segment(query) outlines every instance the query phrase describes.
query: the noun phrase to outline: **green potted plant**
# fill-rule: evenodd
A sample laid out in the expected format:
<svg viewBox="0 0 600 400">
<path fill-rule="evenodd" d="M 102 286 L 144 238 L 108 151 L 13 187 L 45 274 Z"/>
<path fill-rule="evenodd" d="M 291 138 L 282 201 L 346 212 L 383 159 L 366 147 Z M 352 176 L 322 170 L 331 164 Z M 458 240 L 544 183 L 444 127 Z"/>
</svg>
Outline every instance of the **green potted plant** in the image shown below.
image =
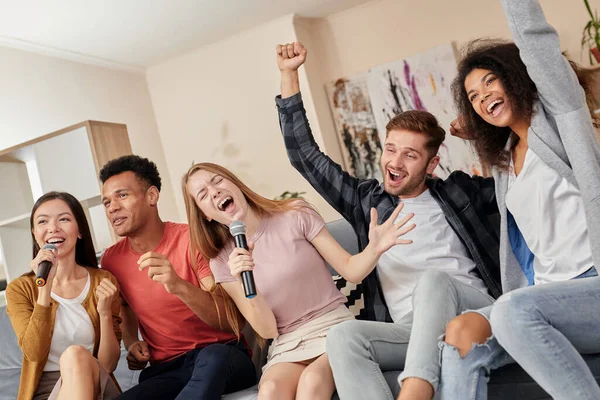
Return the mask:
<svg viewBox="0 0 600 400">
<path fill-rule="evenodd" d="M 596 60 L 596 62 L 600 63 L 600 21 L 597 14 L 596 10 L 592 11 L 588 0 L 584 0 L 584 3 L 589 14 L 590 18 L 583 30 L 581 43 L 582 49 L 588 46 L 589 50 L 589 54 L 590 64 L 593 64 L 592 54 Z"/>
</svg>

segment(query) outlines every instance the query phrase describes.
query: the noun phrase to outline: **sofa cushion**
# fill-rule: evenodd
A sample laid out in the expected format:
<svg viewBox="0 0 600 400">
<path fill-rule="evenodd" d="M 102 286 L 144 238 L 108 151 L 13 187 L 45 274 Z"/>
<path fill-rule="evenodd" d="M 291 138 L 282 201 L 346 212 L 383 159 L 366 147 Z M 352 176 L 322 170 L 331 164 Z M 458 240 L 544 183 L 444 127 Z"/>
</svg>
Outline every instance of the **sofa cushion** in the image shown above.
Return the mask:
<svg viewBox="0 0 600 400">
<path fill-rule="evenodd" d="M 361 319 L 361 312 L 364 312 L 364 302 L 362 284 L 355 284 L 348 282 L 342 277 L 328 264 L 328 267 L 332 275 L 338 289 L 347 297 L 347 301 L 346 305 L 357 318 Z M 346 251 L 353 255 L 359 252 L 357 237 L 350 223 L 344 219 L 333 221 L 326 224 L 328 230 L 331 234 Z"/>
<path fill-rule="evenodd" d="M 6 307 L 0 307 L 0 388 L 0 400 L 16 399 L 19 385 L 22 359 L 22 353 L 18 345 L 17 339 L 9 319 L 6 313 Z"/>
</svg>

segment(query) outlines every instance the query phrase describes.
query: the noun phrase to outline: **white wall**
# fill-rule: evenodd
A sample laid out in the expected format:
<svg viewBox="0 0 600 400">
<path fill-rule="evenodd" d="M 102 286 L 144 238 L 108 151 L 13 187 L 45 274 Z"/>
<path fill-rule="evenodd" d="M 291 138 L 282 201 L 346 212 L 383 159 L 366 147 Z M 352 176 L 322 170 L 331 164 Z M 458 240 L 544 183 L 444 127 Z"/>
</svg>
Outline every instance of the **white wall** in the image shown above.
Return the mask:
<svg viewBox="0 0 600 400">
<path fill-rule="evenodd" d="M 502 37 L 509 38 L 508 27 L 499 1 L 463 0 L 442 1 L 438 0 L 376 0 L 313 22 L 311 31 L 314 36 L 314 42 L 319 44 L 319 48 L 313 49 L 313 53 L 318 54 L 324 83 L 341 77 L 368 70 L 372 66 L 403 58 L 426 50 L 439 45 L 454 42 L 461 44 L 472 39 L 485 36 Z M 580 48 L 581 32 L 588 17 L 583 1 L 541 0 L 542 6 L 550 23 L 555 26 L 560 36 L 563 50 L 567 50 L 571 58 L 579 62 L 581 52 Z M 600 1 L 591 0 L 592 7 L 600 8 Z M 581 61 L 588 63 L 587 56 Z"/>
<path fill-rule="evenodd" d="M 141 74 L 118 71 L 7 48 L 0 48 L 0 150 L 8 148 L 88 119 L 126 124 L 134 153 L 150 158 L 157 163 L 165 185 L 160 204 L 162 217 L 173 221 L 182 219 L 175 205 L 169 174 L 166 165 L 145 77 Z"/>
<path fill-rule="evenodd" d="M 274 197 L 285 191 L 306 191 L 308 200 L 317 206 L 326 219 L 335 219 L 337 215 L 291 166 L 287 158 L 280 132 L 274 98 L 280 91 L 280 80 L 276 62 L 275 45 L 279 43 L 295 41 L 296 37 L 292 15 L 271 22 L 231 38 L 199 49 L 193 52 L 150 68 L 147 73 L 148 82 L 168 166 L 175 189 L 175 194 L 181 215 L 186 215 L 181 190 L 178 184 L 193 162 L 209 161 L 223 165 L 231 170 L 253 189 L 267 197 Z M 302 86 L 308 90 L 304 93 L 310 120 L 317 121 L 305 73 L 301 72 Z M 316 139 L 322 143 L 320 133 L 316 131 Z"/>
<path fill-rule="evenodd" d="M 465 0 L 443 1 L 376 0 L 321 20 L 285 17 L 149 68 L 146 76 L 87 65 L 0 47 L 0 150 L 88 119 L 126 123 L 134 152 L 152 159 L 158 164 L 164 183 L 161 199 L 161 213 L 165 219 L 184 220 L 185 214 L 180 185 L 180 178 L 193 161 L 213 161 L 229 167 L 258 192 L 271 198 L 286 190 L 309 192 L 307 198 L 316 205 L 327 220 L 339 217 L 289 165 L 281 139 L 273 97 L 279 93 L 279 74 L 276 67 L 274 49 L 277 43 L 301 40 L 309 46 L 309 56 L 306 67 L 301 69 L 301 84 L 309 119 L 317 141 L 335 160 L 340 161 L 340 152 L 325 95 L 324 83 L 452 41 L 460 43 L 479 36 L 508 36 L 508 30 L 498 1 Z M 551 23 L 557 27 L 564 47 L 574 59 L 579 60 L 580 33 L 587 17 L 582 1 L 543 0 L 542 4 Z"/>
<path fill-rule="evenodd" d="M 498 1 L 462 0 L 449 1 L 423 0 L 418 2 L 406 0 L 377 0 L 318 20 L 288 16 L 250 30 L 150 68 L 147 73 L 149 88 L 180 215 L 185 216 L 184 204 L 179 184 L 181 177 L 194 161 L 212 161 L 230 168 L 253 188 L 267 197 L 276 196 L 285 190 L 306 191 L 308 199 L 316 205 L 328 221 L 339 217 L 289 165 L 280 136 L 273 96 L 279 92 L 279 74 L 276 67 L 274 50 L 275 44 L 301 40 L 310 49 L 306 66 L 301 69 L 301 87 L 309 120 L 318 143 L 336 162 L 342 159 L 323 84 L 340 77 L 367 70 L 373 66 L 427 50 L 438 45 L 453 42 L 461 43 L 480 36 L 508 36 L 508 29 Z M 573 58 L 579 59 L 580 32 L 586 17 L 584 5 L 560 0 L 545 0 L 543 5 L 549 19 L 558 28 L 563 45 Z"/>
</svg>

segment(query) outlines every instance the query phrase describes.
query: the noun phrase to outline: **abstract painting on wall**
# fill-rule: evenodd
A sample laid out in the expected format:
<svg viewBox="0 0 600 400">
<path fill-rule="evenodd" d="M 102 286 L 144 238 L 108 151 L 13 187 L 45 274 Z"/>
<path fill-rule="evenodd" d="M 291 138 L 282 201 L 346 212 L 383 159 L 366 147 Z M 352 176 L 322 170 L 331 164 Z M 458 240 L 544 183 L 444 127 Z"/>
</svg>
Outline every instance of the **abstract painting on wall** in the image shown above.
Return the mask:
<svg viewBox="0 0 600 400">
<path fill-rule="evenodd" d="M 382 146 L 378 132 L 367 89 L 366 74 L 362 74 L 349 78 L 343 78 L 326 85 L 328 97 L 344 159 L 346 171 L 359 178 L 373 178 L 381 180 L 382 176 L 379 164 L 382 150 Z"/>
<path fill-rule="evenodd" d="M 347 171 L 360 178 L 372 178 L 381 179 L 380 159 L 386 132 L 385 127 L 391 118 L 401 112 L 409 110 L 422 110 L 430 112 L 437 117 L 440 124 L 447 132 L 446 139 L 439 151 L 441 161 L 434 174 L 442 178 L 447 177 L 453 170 L 461 170 L 469 174 L 480 174 L 480 165 L 471 148 L 466 141 L 451 136 L 449 132 L 450 122 L 456 117 L 450 87 L 457 72 L 456 62 L 452 45 L 447 44 L 404 59 L 373 67 L 367 72 L 348 78 L 343 78 L 326 85 L 329 101 L 333 116 Z"/>
<path fill-rule="evenodd" d="M 437 47 L 425 52 L 400 60 L 381 65 L 370 69 L 367 74 L 367 82 L 370 99 L 381 141 L 385 141 L 385 127 L 387 123 L 394 115 L 407 110 L 420 110 L 427 111 L 436 116 L 440 124 L 447 132 L 446 139 L 440 148 L 440 163 L 434 174 L 445 179 L 453 170 L 461 170 L 470 174 L 479 174 L 481 170 L 476 157 L 466 141 L 453 137 L 449 132 L 450 122 L 456 117 L 450 88 L 452 81 L 457 73 L 457 66 L 452 44 Z"/>
</svg>

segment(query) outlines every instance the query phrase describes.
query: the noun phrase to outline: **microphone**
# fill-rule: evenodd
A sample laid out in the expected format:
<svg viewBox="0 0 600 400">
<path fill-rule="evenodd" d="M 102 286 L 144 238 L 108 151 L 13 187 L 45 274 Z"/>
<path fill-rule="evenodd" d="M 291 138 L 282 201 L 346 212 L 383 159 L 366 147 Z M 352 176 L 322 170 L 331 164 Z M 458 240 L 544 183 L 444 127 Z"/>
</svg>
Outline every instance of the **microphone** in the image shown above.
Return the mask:
<svg viewBox="0 0 600 400">
<path fill-rule="evenodd" d="M 51 262 L 45 260 L 40 263 L 38 267 L 38 271 L 36 276 L 35 281 L 36 286 L 41 287 L 45 286 L 52 264 Z M 43 249 L 52 250 L 57 250 L 56 246 L 52 244 L 47 244 L 43 246 Z"/>
<path fill-rule="evenodd" d="M 232 222 L 229 229 L 231 234 L 234 238 L 236 247 L 241 248 L 248 250 L 248 247 L 246 239 L 246 225 L 241 221 L 237 220 Z M 253 273 L 252 271 L 243 271 L 241 274 L 244 289 L 246 298 L 252 298 L 257 295 Z"/>
</svg>

